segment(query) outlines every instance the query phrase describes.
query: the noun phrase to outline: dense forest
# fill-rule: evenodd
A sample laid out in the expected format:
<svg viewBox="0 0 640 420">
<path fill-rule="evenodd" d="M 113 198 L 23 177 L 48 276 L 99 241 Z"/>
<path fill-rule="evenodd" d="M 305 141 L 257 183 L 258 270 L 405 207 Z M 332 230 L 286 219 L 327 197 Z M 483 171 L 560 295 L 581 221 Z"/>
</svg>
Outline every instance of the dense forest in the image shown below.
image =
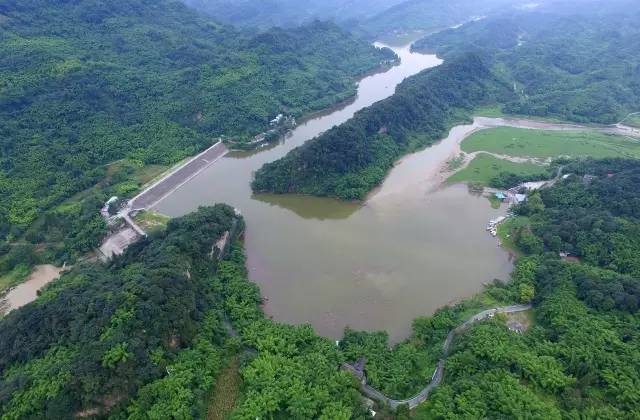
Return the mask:
<svg viewBox="0 0 640 420">
<path fill-rule="evenodd" d="M 507 10 L 512 10 L 527 4 L 527 1 L 517 0 L 485 0 L 481 1 L 471 0 L 406 0 L 376 15 L 360 21 L 360 29 L 372 36 L 395 34 L 400 35 L 409 32 L 421 32 L 430 33 L 461 24 L 470 20 L 496 14 L 500 14 Z"/>
<path fill-rule="evenodd" d="M 510 92 L 493 76 L 478 55 L 469 54 L 412 77 L 400 84 L 393 96 L 359 112 L 349 121 L 332 129 L 293 151 L 283 159 L 266 165 L 257 172 L 253 185 L 254 190 L 287 193 L 295 192 L 308 194 L 336 196 L 345 199 L 362 199 L 374 187 L 382 181 L 393 164 L 400 156 L 433 143 L 441 138 L 452 125 L 467 120 L 469 112 L 478 106 L 494 101 Z"/>
<path fill-rule="evenodd" d="M 413 322 L 413 337 L 391 349 L 385 333 L 366 333 L 347 330 L 338 348 L 331 340 L 318 337 L 310 326 L 287 326 L 263 318 L 259 289 L 248 281 L 242 245 L 235 239 L 224 259 L 218 261 L 212 244 L 227 230 L 237 238 L 244 224 L 231 207 L 220 205 L 168 222 L 167 230 L 137 244 L 109 265 L 81 264 L 44 291 L 37 301 L 8 315 L 0 324 L 0 413 L 7 418 L 66 418 L 77 415 L 117 418 L 204 418 L 216 378 L 231 359 L 240 359 L 241 386 L 231 418 L 367 418 L 354 379 L 340 368 L 341 363 L 366 356 L 368 381 L 386 393 L 400 398 L 412 395 L 429 380 L 447 333 L 483 307 L 531 301 L 535 304 L 528 330 L 520 335 L 508 329 L 502 316 L 474 325 L 458 335 L 446 364 L 444 382 L 415 413 L 416 418 L 516 417 L 525 412 L 533 418 L 637 418 L 640 400 L 636 385 L 640 380 L 638 313 L 640 299 L 638 250 L 640 165 L 632 160 L 573 161 L 564 168 L 572 175 L 548 189 L 530 194 L 528 202 L 516 208 L 516 215 L 529 223 L 513 233 L 518 244 L 532 244 L 518 262 L 509 283 L 493 282 L 482 295 Z M 558 252 L 574 256 L 579 263 L 562 262 Z"/>
<path fill-rule="evenodd" d="M 83 252 L 96 243 L 68 246 L 90 239 L 99 241 L 100 221 L 96 214 L 107 193 L 126 197 L 141 185 L 133 175 L 149 165 L 168 166 L 211 145 L 219 136 L 248 137 L 264 131 L 273 117 L 281 112 L 295 116 L 324 108 L 355 94 L 355 78 L 395 55 L 389 50 L 379 50 L 330 24 L 317 22 L 293 30 L 274 29 L 254 37 L 206 19 L 177 1 L 120 0 L 107 3 L 88 0 L 53 2 L 47 0 L 7 1 L 0 3 L 0 193 L 0 237 L 19 242 L 58 244 L 66 253 Z M 97 197 L 87 194 L 64 201 L 98 184 L 103 189 Z M 88 222 L 75 226 L 76 219 Z"/>
<path fill-rule="evenodd" d="M 183 0 L 185 4 L 202 11 L 221 21 L 240 26 L 260 30 L 265 30 L 275 26 L 289 27 L 307 23 L 316 19 L 327 19 L 335 21 L 341 25 L 346 27 L 364 19 L 372 17 L 383 12 L 388 8 L 405 1 L 406 0 L 327 0 L 323 1 L 303 0 L 266 0 L 261 1 L 247 0 Z"/>
<path fill-rule="evenodd" d="M 364 35 L 371 39 L 415 32 L 430 32 L 450 27 L 483 16 L 501 13 L 505 10 L 511 10 L 527 2 L 523 0 L 485 0 L 481 2 L 470 0 L 327 0 L 323 1 L 301 0 L 270 0 L 257 2 L 252 0 L 183 0 L 185 4 L 202 11 L 221 21 L 259 31 L 263 31 L 275 26 L 289 27 L 310 22 L 316 19 L 331 20 L 343 27 Z"/>
<path fill-rule="evenodd" d="M 420 51 L 435 51 L 446 60 L 472 51 L 490 59 L 494 71 L 515 86 L 519 96 L 503 104 L 505 113 L 551 117 L 579 122 L 618 123 L 629 113 L 640 110 L 640 30 L 636 23 L 640 15 L 639 3 L 626 0 L 617 0 L 602 8 L 600 3 L 584 1 L 578 9 L 573 3 L 560 3 L 532 12 L 523 12 L 492 17 L 427 37 L 415 44 L 414 48 Z"/>
</svg>

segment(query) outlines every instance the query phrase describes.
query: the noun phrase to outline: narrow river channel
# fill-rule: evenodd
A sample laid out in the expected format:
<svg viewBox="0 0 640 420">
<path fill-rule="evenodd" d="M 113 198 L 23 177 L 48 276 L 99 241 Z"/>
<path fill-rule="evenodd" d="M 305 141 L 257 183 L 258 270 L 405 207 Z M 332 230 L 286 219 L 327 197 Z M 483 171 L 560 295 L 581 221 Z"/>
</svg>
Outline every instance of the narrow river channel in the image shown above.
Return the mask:
<svg viewBox="0 0 640 420">
<path fill-rule="evenodd" d="M 301 196 L 252 195 L 249 185 L 254 172 L 265 163 L 278 159 L 294 148 L 352 117 L 355 112 L 393 94 L 397 85 L 405 78 L 442 63 L 436 56 L 412 53 L 408 46 L 393 48 L 402 60 L 401 64 L 383 73 L 374 74 L 360 81 L 357 98 L 350 104 L 319 115 L 302 124 L 282 143 L 270 149 L 252 153 L 231 153 L 158 204 L 156 210 L 170 216 L 179 216 L 195 210 L 198 206 L 224 202 L 240 209 L 248 224 L 246 239 L 250 279 L 259 285 L 266 300 L 265 312 L 277 320 L 296 324 L 309 322 L 323 335 L 339 338 L 347 325 L 355 329 L 388 331 L 393 342 L 408 337 L 412 320 L 419 316 L 432 314 L 436 309 L 452 301 L 467 297 L 479 291 L 483 283 L 508 276 L 511 266 L 509 257 L 485 231 L 486 221 L 505 211 L 492 209 L 486 199 L 468 194 L 465 186 L 439 187 L 435 176 L 442 163 L 458 145 L 455 141 L 448 141 L 405 158 L 399 163 L 385 182 L 363 206 L 331 199 Z"/>
</svg>

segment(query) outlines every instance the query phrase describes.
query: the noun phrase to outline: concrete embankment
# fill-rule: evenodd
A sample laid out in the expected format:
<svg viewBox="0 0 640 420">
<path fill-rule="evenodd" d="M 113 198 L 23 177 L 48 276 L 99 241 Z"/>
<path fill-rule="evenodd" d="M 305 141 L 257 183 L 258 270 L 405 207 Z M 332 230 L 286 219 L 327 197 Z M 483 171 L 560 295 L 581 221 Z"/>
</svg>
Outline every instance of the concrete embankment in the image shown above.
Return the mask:
<svg viewBox="0 0 640 420">
<path fill-rule="evenodd" d="M 169 173 L 161 179 L 143 191 L 129 202 L 130 209 L 136 211 L 149 209 L 153 208 L 156 204 L 195 177 L 208 167 L 227 154 L 229 149 L 220 140 L 219 142 Z"/>
<path fill-rule="evenodd" d="M 130 245 L 146 235 L 143 229 L 138 226 L 131 216 L 135 212 L 151 209 L 161 201 L 181 187 L 228 153 L 227 147 L 220 141 L 211 147 L 173 170 L 154 183 L 128 202 L 127 206 L 119 212 L 125 223 L 121 228 L 107 236 L 99 248 L 101 259 L 108 260 L 117 255 L 121 255 L 126 249 Z"/>
</svg>

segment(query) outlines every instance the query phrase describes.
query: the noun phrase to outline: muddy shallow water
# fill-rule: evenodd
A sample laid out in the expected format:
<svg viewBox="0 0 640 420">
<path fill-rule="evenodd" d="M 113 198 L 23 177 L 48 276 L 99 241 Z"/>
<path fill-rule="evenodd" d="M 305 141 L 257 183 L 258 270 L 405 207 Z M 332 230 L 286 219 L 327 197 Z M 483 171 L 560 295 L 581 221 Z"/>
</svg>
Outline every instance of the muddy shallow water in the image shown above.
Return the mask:
<svg viewBox="0 0 640 420">
<path fill-rule="evenodd" d="M 0 301 L 0 312 L 7 313 L 12 310 L 17 309 L 33 301 L 38 297 L 37 292 L 45 286 L 58 278 L 63 269 L 52 265 L 41 265 L 36 267 L 27 280 L 9 291 Z"/>
</svg>

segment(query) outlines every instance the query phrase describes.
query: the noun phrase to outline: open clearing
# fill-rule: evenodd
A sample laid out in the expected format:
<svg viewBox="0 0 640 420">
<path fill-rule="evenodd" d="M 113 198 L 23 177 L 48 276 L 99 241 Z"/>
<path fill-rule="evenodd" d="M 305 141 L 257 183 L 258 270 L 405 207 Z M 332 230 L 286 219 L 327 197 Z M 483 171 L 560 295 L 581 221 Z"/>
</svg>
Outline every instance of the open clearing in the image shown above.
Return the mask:
<svg viewBox="0 0 640 420">
<path fill-rule="evenodd" d="M 640 141 L 626 137 L 586 131 L 557 131 L 535 130 L 507 127 L 501 127 L 479 131 L 463 141 L 462 146 L 463 151 L 469 153 L 481 151 L 515 157 L 544 158 L 554 158 L 559 156 L 605 158 L 613 157 L 640 158 Z"/>
<path fill-rule="evenodd" d="M 479 183 L 485 186 L 489 185 L 491 180 L 504 172 L 513 173 L 525 176 L 547 175 L 547 169 L 543 166 L 530 163 L 517 163 L 501 159 L 495 157 L 484 153 L 480 153 L 470 162 L 468 166 L 448 178 L 447 182 L 452 184 L 466 182 L 474 182 Z"/>
</svg>

